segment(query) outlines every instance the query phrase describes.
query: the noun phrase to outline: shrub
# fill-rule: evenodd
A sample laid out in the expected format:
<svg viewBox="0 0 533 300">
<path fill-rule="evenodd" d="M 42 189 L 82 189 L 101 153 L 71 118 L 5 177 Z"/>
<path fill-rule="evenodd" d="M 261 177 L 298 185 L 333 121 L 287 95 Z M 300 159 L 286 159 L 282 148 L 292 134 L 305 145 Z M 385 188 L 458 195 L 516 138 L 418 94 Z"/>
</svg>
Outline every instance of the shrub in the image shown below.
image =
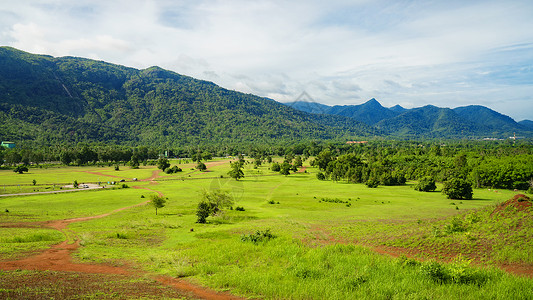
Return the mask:
<svg viewBox="0 0 533 300">
<path fill-rule="evenodd" d="M 427 276 L 434 281 L 438 283 L 445 283 L 449 282 L 450 278 L 449 274 L 448 273 L 445 269 L 443 265 L 435 261 L 431 261 L 421 266 L 421 273 Z"/>
<path fill-rule="evenodd" d="M 417 191 L 427 192 L 434 191 L 436 188 L 435 180 L 433 178 L 429 177 L 425 177 L 421 179 L 420 179 L 419 183 L 413 188 Z"/>
<path fill-rule="evenodd" d="M 379 180 L 378 180 L 374 178 L 371 178 L 367 180 L 365 184 L 366 184 L 367 187 L 372 188 L 377 188 L 379 184 Z"/>
<path fill-rule="evenodd" d="M 281 167 L 279 163 L 273 163 L 271 167 L 271 170 L 275 172 L 279 172 L 281 169 Z"/>
<path fill-rule="evenodd" d="M 199 171 L 204 171 L 208 168 L 207 167 L 203 162 L 199 162 L 196 167 L 196 169 L 201 170 Z"/>
<path fill-rule="evenodd" d="M 242 207 L 237 206 L 235 209 L 237 211 L 244 211 L 246 210 Z"/>
<path fill-rule="evenodd" d="M 272 239 L 276 238 L 276 236 L 271 233 L 269 228 L 263 231 L 259 230 L 258 230 L 253 234 L 248 234 L 250 235 L 243 234 L 241 237 L 241 241 L 244 242 L 251 242 L 256 244 L 260 242 L 265 242 Z"/>
<path fill-rule="evenodd" d="M 13 171 L 13 172 L 21 174 L 23 174 L 23 172 L 28 172 L 28 168 L 25 166 L 17 166 Z"/>
<path fill-rule="evenodd" d="M 158 168 L 159 169 L 164 170 L 170 167 L 170 163 L 168 159 L 163 158 L 159 158 L 156 163 Z"/>
<path fill-rule="evenodd" d="M 322 180 L 322 181 L 326 179 L 326 175 L 325 177 L 324 173 L 320 172 L 318 173 L 317 173 L 316 177 L 318 180 Z"/>
<path fill-rule="evenodd" d="M 460 254 L 452 263 L 447 266 L 435 261 L 432 261 L 421 266 L 421 272 L 437 283 L 446 284 L 475 284 L 480 286 L 487 281 L 487 276 L 478 270 L 471 267 L 470 266 L 471 261 L 464 259 Z"/>
<path fill-rule="evenodd" d="M 197 223 L 207 223 L 206 218 L 212 215 L 216 215 L 222 208 L 229 207 L 233 206 L 233 200 L 230 195 L 226 192 L 219 190 L 215 190 L 211 192 L 204 191 L 202 199 L 198 204 L 197 209 Z"/>
<path fill-rule="evenodd" d="M 447 195 L 447 198 L 452 199 L 466 199 L 468 200 L 472 199 L 473 193 L 472 187 L 470 183 L 465 180 L 457 178 L 453 178 L 445 182 L 444 187 L 442 191 L 443 194 Z"/>
</svg>

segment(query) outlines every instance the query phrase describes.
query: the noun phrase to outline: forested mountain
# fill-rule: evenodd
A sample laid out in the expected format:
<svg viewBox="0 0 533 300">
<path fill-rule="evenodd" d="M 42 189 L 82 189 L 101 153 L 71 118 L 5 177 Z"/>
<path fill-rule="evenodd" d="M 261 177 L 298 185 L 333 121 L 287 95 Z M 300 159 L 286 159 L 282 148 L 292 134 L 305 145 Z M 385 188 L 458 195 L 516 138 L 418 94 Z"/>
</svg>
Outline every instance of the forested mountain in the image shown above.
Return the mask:
<svg viewBox="0 0 533 300">
<path fill-rule="evenodd" d="M 529 120 L 523 120 L 518 122 L 519 124 L 525 127 L 529 130 L 533 131 L 533 121 Z"/>
<path fill-rule="evenodd" d="M 331 107 L 328 112 L 329 114 L 340 115 L 352 118 L 360 121 L 370 125 L 373 125 L 384 119 L 389 119 L 398 115 L 398 113 L 390 109 L 384 107 L 376 100 L 374 98 L 360 105 L 353 105 L 339 106 L 339 105 Z"/>
<path fill-rule="evenodd" d="M 474 138 L 489 137 L 506 138 L 516 133 L 528 137 L 533 136 L 533 128 L 527 120 L 517 123 L 511 118 L 483 106 L 475 105 L 453 108 L 455 109 L 441 108 L 430 105 L 418 108 L 406 109 L 399 105 L 389 108 L 385 108 L 376 99 L 372 99 L 361 105 L 330 106 L 314 103 L 310 106 L 300 102 L 289 103 L 290 106 L 307 112 L 346 116 L 362 122 L 380 130 L 384 134 L 395 137 L 406 138 L 457 138 L 462 137 Z M 308 110 L 309 107 L 320 107 L 320 110 Z"/>
<path fill-rule="evenodd" d="M 277 144 L 295 140 L 348 139 L 371 132 L 367 126 L 350 118 L 336 116 L 307 114 L 269 99 L 224 89 L 210 82 L 198 80 L 156 67 L 140 70 L 98 61 L 73 57 L 55 57 L 31 54 L 8 47 L 0 47 L 0 139 L 44 145 L 57 143 L 98 142 L 144 145 L 195 145 L 209 143 L 223 144 L 243 142 Z"/>
<path fill-rule="evenodd" d="M 374 98 L 361 105 L 343 106 L 331 106 L 310 102 L 296 102 L 284 105 L 270 99 L 228 90 L 209 82 L 195 79 L 156 67 L 141 70 L 84 58 L 35 55 L 8 47 L 0 47 L 0 140 L 10 140 L 19 144 L 36 145 L 74 144 L 80 142 L 100 142 L 125 145 L 170 146 L 213 144 L 223 145 L 241 143 L 286 144 L 294 141 L 317 140 L 336 140 L 343 141 L 374 136 L 387 136 L 398 138 L 508 137 L 514 134 L 529 137 L 533 136 L 533 129 L 528 122 L 517 123 L 510 118 L 482 106 L 472 106 L 450 109 L 431 106 L 409 109 L 398 106 L 386 109 Z"/>
</svg>

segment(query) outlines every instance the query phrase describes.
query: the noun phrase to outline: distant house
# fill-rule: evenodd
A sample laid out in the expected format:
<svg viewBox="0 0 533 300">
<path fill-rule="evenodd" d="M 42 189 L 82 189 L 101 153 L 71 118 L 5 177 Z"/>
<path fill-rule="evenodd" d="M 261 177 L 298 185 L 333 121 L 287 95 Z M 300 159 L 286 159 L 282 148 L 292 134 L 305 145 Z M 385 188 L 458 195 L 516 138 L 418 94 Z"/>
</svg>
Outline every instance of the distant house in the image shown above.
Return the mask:
<svg viewBox="0 0 533 300">
<path fill-rule="evenodd" d="M 11 149 L 15 148 L 15 143 L 7 141 L 2 141 L 1 144 L 1 146 L 7 148 Z"/>
<path fill-rule="evenodd" d="M 364 144 L 368 143 L 368 141 L 347 141 L 346 144 Z"/>
</svg>

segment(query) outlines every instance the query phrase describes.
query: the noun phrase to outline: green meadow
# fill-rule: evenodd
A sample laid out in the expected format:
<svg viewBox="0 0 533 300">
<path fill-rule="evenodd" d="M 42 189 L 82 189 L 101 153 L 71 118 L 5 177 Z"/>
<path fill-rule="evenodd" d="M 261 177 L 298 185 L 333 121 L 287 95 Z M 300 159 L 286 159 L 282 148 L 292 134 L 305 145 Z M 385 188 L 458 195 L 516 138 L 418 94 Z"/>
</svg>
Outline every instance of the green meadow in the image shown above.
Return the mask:
<svg viewBox="0 0 533 300">
<path fill-rule="evenodd" d="M 158 169 L 154 166 L 142 166 L 138 169 L 121 166 L 118 172 L 112 167 L 67 167 L 33 168 L 26 174 L 16 174 L 8 170 L 0 170 L 0 186 L 31 184 L 33 179 L 47 187 L 57 183 L 114 181 L 125 178 L 128 189 L 118 185 L 96 190 L 65 193 L 0 197 L 0 224 L 29 223 L 98 215 L 144 202 L 160 191 L 167 199 L 166 206 L 156 210 L 149 204 L 115 212 L 107 217 L 69 224 L 68 229 L 79 239 L 81 246 L 75 255 L 77 261 L 121 265 L 151 273 L 183 278 L 192 282 L 245 297 L 272 299 L 533 299 L 533 279 L 504 272 L 497 267 L 503 264 L 520 264 L 533 265 L 533 225 L 530 211 L 512 211 L 500 216 L 491 215 L 497 205 L 513 197 L 517 191 L 476 189 L 473 200 L 450 200 L 440 193 L 441 186 L 434 192 L 418 192 L 413 189 L 414 181 L 402 186 L 382 186 L 369 189 L 366 185 L 316 180 L 317 169 L 307 166 L 305 171 L 284 176 L 270 170 L 268 164 L 257 167 L 247 163 L 244 168 L 245 177 L 237 181 L 228 177 L 229 160 L 207 161 L 207 172 L 199 172 L 192 163 L 177 164 L 183 171 L 172 174 L 160 173 L 156 183 L 130 180 L 149 178 Z M 59 243 L 66 238 L 60 232 L 45 228 L 14 228 L 0 227 L 0 259 L 9 259 Z M 233 207 L 208 218 L 206 224 L 197 223 L 196 209 L 204 191 L 223 190 L 234 199 Z M 376 249 L 404 249 L 393 256 L 376 253 Z"/>
</svg>

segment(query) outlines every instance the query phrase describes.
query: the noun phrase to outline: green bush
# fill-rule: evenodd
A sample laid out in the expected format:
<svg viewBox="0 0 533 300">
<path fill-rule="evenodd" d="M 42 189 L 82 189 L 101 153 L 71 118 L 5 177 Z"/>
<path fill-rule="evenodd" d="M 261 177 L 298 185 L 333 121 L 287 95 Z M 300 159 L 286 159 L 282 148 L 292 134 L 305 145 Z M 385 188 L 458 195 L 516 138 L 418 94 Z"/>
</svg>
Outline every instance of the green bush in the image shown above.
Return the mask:
<svg viewBox="0 0 533 300">
<path fill-rule="evenodd" d="M 445 182 L 444 187 L 442 191 L 443 194 L 447 195 L 447 198 L 452 199 L 464 199 L 468 200 L 472 199 L 473 194 L 472 185 L 465 180 L 457 178 L 453 178 Z"/>
<path fill-rule="evenodd" d="M 271 233 L 269 228 L 263 231 L 259 230 L 258 230 L 253 234 L 248 234 L 250 235 L 243 234 L 241 237 L 241 241 L 244 242 L 251 242 L 256 244 L 260 242 L 264 242 L 275 238 L 277 237 Z"/>
<path fill-rule="evenodd" d="M 469 266 L 472 261 L 464 259 L 462 256 L 458 256 L 451 264 L 445 265 L 435 261 L 431 261 L 422 265 L 420 269 L 421 273 L 427 276 L 435 282 L 443 284 L 473 284 L 480 286 L 487 281 L 487 277 L 483 273 L 476 269 Z"/>
<path fill-rule="evenodd" d="M 203 224 L 207 222 L 205 219 L 211 215 L 215 215 L 223 209 L 221 208 L 230 207 L 233 205 L 233 200 L 231 196 L 226 192 L 219 190 L 215 190 L 210 192 L 204 191 L 202 199 L 198 204 L 196 213 L 197 217 L 197 223 Z"/>
<path fill-rule="evenodd" d="M 379 180 L 378 180 L 374 178 L 371 178 L 367 180 L 365 184 L 366 184 L 367 187 L 372 188 L 377 188 L 379 185 Z"/>
<path fill-rule="evenodd" d="M 414 189 L 417 191 L 428 192 L 435 191 L 437 187 L 436 186 L 435 181 L 433 178 L 429 177 L 425 177 L 421 179 L 417 185 L 415 185 Z"/>
</svg>

